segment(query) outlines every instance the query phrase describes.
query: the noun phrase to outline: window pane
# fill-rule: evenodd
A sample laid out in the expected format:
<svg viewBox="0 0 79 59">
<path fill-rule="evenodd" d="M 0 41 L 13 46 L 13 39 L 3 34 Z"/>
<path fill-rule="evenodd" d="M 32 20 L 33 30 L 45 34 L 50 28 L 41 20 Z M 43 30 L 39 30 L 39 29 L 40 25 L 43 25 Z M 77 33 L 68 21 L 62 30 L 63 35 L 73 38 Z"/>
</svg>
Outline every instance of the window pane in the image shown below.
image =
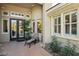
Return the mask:
<svg viewBox="0 0 79 59">
<path fill-rule="evenodd" d="M 55 19 L 55 24 L 57 24 L 57 19 Z"/>
<path fill-rule="evenodd" d="M 33 32 L 35 32 L 35 22 L 33 22 Z"/>
<path fill-rule="evenodd" d="M 3 12 L 4 15 L 8 15 L 8 12 Z"/>
<path fill-rule="evenodd" d="M 65 33 L 68 34 L 70 33 L 70 26 L 71 25 L 67 24 L 65 26 Z"/>
<path fill-rule="evenodd" d="M 76 13 L 73 13 L 71 16 L 71 21 L 73 22 L 77 22 L 77 17 Z"/>
<path fill-rule="evenodd" d="M 70 21 L 70 15 L 66 15 L 65 18 L 65 23 L 69 23 Z"/>
<path fill-rule="evenodd" d="M 61 33 L 61 25 L 58 25 L 58 33 Z"/>
<path fill-rule="evenodd" d="M 61 17 L 58 17 L 58 24 L 61 24 Z"/>
<path fill-rule="evenodd" d="M 71 33 L 73 34 L 77 34 L 77 24 L 73 24 L 71 25 L 72 29 L 71 27 Z"/>
<path fill-rule="evenodd" d="M 54 30 L 55 33 L 57 33 L 57 25 L 55 25 Z"/>
<path fill-rule="evenodd" d="M 8 32 L 7 24 L 7 20 L 3 20 L 3 32 Z"/>
</svg>

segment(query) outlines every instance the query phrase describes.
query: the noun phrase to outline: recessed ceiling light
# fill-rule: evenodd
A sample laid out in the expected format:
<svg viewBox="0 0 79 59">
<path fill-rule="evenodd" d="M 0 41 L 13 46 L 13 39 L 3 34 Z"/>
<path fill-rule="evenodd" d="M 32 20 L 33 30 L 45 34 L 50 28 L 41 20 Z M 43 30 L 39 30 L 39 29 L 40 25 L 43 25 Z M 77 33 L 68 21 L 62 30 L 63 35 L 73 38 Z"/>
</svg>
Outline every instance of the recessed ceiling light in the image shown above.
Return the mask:
<svg viewBox="0 0 79 59">
<path fill-rule="evenodd" d="M 33 4 L 32 6 L 34 6 Z"/>
</svg>

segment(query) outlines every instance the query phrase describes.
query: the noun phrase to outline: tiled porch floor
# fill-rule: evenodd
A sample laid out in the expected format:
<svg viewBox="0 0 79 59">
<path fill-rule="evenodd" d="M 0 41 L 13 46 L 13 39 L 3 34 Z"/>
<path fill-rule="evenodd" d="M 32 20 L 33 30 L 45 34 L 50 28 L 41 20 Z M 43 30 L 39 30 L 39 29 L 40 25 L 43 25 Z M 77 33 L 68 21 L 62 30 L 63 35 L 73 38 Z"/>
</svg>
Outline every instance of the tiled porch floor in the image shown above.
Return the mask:
<svg viewBox="0 0 79 59">
<path fill-rule="evenodd" d="M 31 48 L 28 48 L 27 44 L 26 46 L 24 46 L 24 42 L 8 42 L 10 43 L 5 43 L 4 46 L 4 52 L 5 52 L 7 56 L 50 56 L 50 54 L 42 48 L 40 47 L 40 43 L 35 45 L 32 45 Z"/>
</svg>

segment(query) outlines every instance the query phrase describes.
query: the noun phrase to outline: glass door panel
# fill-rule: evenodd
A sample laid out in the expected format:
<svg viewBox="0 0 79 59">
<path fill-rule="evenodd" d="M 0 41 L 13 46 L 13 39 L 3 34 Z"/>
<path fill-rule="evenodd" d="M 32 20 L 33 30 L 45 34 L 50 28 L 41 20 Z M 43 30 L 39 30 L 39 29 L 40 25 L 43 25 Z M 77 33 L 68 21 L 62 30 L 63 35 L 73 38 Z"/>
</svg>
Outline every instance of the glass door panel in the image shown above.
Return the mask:
<svg viewBox="0 0 79 59">
<path fill-rule="evenodd" d="M 11 20 L 11 37 L 13 38 L 17 38 L 17 21 L 15 20 Z"/>
<path fill-rule="evenodd" d="M 19 35 L 20 39 L 22 37 L 24 37 L 24 33 L 23 26 L 23 21 L 19 21 Z"/>
<path fill-rule="evenodd" d="M 11 19 L 10 22 L 10 40 L 12 41 L 16 41 L 14 40 L 19 41 L 24 41 L 24 36 L 25 34 L 23 28 L 24 26 L 23 25 L 24 21 L 19 19 Z"/>
</svg>

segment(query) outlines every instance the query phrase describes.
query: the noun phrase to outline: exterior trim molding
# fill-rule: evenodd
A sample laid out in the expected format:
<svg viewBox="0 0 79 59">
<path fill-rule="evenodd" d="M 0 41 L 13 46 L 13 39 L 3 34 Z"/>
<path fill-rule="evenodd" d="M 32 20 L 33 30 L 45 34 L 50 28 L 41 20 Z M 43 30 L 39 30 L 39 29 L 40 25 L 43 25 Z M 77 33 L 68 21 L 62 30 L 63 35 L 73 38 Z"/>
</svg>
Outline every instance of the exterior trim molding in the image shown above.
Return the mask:
<svg viewBox="0 0 79 59">
<path fill-rule="evenodd" d="M 48 11 L 55 7 L 59 5 L 61 3 L 57 3 L 57 4 L 53 6 L 47 10 L 45 11 Z"/>
<path fill-rule="evenodd" d="M 46 12 L 49 13 L 59 8 L 63 8 L 64 7 L 71 4 L 72 3 L 61 3 L 63 4 L 59 4 L 55 6 L 48 11 Z M 65 5 L 66 6 L 64 6 L 64 5 Z"/>
</svg>

